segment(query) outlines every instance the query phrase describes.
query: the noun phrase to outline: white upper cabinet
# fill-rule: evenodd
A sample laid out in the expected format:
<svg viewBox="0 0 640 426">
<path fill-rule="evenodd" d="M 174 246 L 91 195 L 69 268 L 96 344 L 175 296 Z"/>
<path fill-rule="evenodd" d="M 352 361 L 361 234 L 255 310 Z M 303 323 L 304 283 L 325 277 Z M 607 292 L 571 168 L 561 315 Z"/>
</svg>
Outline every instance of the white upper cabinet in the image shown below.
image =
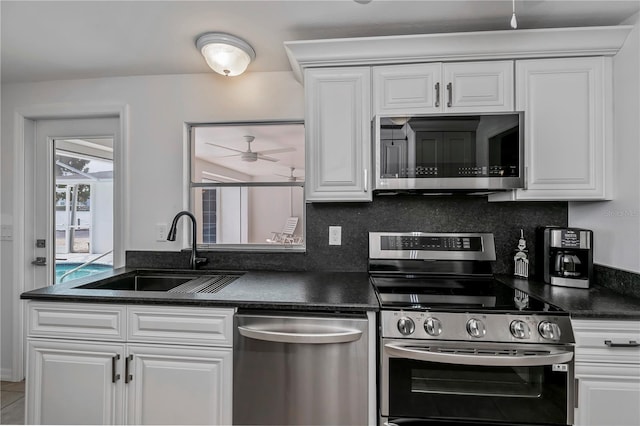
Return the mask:
<svg viewBox="0 0 640 426">
<path fill-rule="evenodd" d="M 567 58 L 524 60 L 516 62 L 516 108 L 525 112 L 525 139 L 526 189 L 490 196 L 495 200 L 602 200 L 611 199 L 612 180 L 612 92 L 611 59 L 603 57 Z"/>
<path fill-rule="evenodd" d="M 430 64 L 402 65 L 378 66 L 373 68 L 373 107 L 374 115 L 399 113 L 400 114 L 441 112 L 442 107 L 442 95 L 443 89 L 441 81 L 441 63 L 432 63 Z"/>
<path fill-rule="evenodd" d="M 374 115 L 385 114 L 422 114 L 446 112 L 453 113 L 465 112 L 469 113 L 514 111 L 514 92 L 513 61 L 473 61 L 456 63 L 435 63 L 379 66 L 373 68 L 373 107 Z"/>
<path fill-rule="evenodd" d="M 370 126 L 371 119 L 370 92 L 371 77 L 369 67 L 344 67 L 336 68 L 306 69 L 305 74 L 305 95 L 306 111 L 305 126 L 307 147 L 306 152 L 306 177 L 305 188 L 307 201 L 372 201 L 370 178 L 371 157 Z"/>
</svg>

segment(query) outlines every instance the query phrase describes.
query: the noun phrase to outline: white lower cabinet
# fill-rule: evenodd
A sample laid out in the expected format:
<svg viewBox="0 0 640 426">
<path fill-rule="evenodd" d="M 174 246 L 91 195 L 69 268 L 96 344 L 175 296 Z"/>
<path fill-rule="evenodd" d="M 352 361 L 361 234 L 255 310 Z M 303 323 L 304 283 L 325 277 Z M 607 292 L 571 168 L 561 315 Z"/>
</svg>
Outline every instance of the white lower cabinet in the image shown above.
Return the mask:
<svg viewBox="0 0 640 426">
<path fill-rule="evenodd" d="M 575 422 L 576 426 L 640 426 L 640 346 L 640 321 L 588 320 L 573 320 L 573 325 L 576 341 L 575 355 L 576 399 Z"/>
<path fill-rule="evenodd" d="M 233 309 L 144 306 L 116 306 L 46 302 L 30 302 L 29 309 L 26 405 L 27 424 L 191 424 L 224 425 L 232 423 L 232 330 Z M 74 340 L 74 332 L 78 332 L 78 339 Z M 118 341 L 100 341 L 109 338 Z"/>
<path fill-rule="evenodd" d="M 193 348 L 150 345 L 128 345 L 127 351 L 130 361 L 127 394 L 127 424 L 179 424 L 222 425 L 231 424 L 231 411 L 226 408 L 231 407 L 232 371 L 232 351 L 228 349 Z"/>
<path fill-rule="evenodd" d="M 116 375 L 125 346 L 124 344 L 39 339 L 29 339 L 28 352 L 26 420 L 26 424 L 123 424 L 123 387 L 122 382 Z"/>
</svg>

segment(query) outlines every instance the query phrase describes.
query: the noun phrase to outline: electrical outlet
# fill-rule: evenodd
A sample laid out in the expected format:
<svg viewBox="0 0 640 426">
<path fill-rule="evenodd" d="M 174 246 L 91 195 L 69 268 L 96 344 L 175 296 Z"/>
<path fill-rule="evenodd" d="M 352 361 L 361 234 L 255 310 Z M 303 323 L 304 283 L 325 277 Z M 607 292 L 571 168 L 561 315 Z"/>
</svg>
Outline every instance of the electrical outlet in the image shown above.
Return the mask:
<svg viewBox="0 0 640 426">
<path fill-rule="evenodd" d="M 329 229 L 329 245 L 341 245 L 341 226 L 330 226 Z"/>
<path fill-rule="evenodd" d="M 156 240 L 159 242 L 163 242 L 167 241 L 168 229 L 167 224 L 157 224 L 156 227 Z"/>
</svg>

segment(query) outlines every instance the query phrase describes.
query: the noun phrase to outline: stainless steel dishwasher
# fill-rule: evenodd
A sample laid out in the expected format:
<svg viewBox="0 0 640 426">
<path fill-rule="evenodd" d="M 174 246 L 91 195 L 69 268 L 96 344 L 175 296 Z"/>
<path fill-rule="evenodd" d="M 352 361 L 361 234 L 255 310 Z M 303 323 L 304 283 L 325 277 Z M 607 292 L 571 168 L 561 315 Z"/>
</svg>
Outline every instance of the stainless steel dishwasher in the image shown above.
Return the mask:
<svg viewBox="0 0 640 426">
<path fill-rule="evenodd" d="M 321 314 L 257 313 L 253 311 L 239 311 L 235 318 L 234 353 L 233 424 L 270 425 L 366 425 L 368 421 L 368 322 L 365 314 Z"/>
</svg>

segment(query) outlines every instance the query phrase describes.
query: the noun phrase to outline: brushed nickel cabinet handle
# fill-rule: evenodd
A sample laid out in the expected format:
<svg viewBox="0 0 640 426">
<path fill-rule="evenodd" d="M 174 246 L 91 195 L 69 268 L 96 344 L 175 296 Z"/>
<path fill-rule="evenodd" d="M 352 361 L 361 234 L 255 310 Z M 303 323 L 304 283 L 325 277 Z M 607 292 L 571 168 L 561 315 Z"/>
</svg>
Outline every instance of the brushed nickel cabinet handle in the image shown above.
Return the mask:
<svg viewBox="0 0 640 426">
<path fill-rule="evenodd" d="M 130 363 L 133 359 L 133 355 L 129 355 L 125 360 L 125 383 L 129 383 L 133 380 L 133 376 L 130 373 Z"/>
<path fill-rule="evenodd" d="M 439 82 L 435 84 L 436 97 L 435 104 L 436 109 L 437 108 L 440 107 L 440 82 Z"/>
<path fill-rule="evenodd" d="M 368 192 L 368 171 L 365 167 L 364 172 L 364 191 L 365 193 Z"/>
<path fill-rule="evenodd" d="M 636 347 L 640 347 L 640 343 L 639 343 L 635 341 L 631 340 L 627 343 L 614 343 L 610 340 L 605 340 L 604 343 L 607 346 L 612 348 L 617 347 L 625 347 L 629 348 Z"/>
<path fill-rule="evenodd" d="M 121 377 L 119 373 L 118 375 L 116 372 L 117 365 L 117 362 L 120 358 L 120 354 L 118 354 L 112 357 L 112 383 L 116 383 Z"/>
<path fill-rule="evenodd" d="M 452 107 L 452 84 L 451 82 L 447 84 L 447 85 L 448 98 L 447 107 Z"/>
</svg>

